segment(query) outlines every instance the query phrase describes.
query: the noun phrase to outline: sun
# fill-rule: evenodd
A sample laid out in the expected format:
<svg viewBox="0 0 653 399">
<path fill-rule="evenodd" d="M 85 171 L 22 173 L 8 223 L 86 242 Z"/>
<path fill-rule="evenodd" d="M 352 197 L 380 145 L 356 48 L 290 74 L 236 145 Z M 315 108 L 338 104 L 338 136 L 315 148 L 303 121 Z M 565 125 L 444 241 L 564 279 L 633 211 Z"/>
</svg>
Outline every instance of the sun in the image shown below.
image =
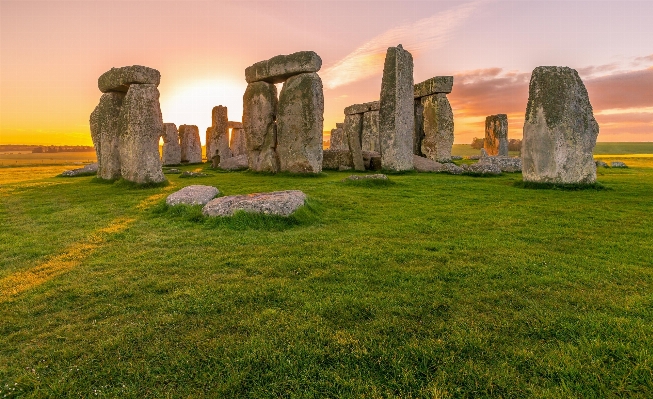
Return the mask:
<svg viewBox="0 0 653 399">
<path fill-rule="evenodd" d="M 228 110 L 228 117 L 230 121 L 241 121 L 243 104 L 242 99 L 246 86 L 243 81 L 217 80 L 185 81 L 175 86 L 169 95 L 162 91 L 160 100 L 164 123 L 174 123 L 178 126 L 185 124 L 198 126 L 202 144 L 205 145 L 205 136 L 206 128 L 211 126 L 211 113 L 214 106 L 221 105 L 226 106 Z"/>
</svg>

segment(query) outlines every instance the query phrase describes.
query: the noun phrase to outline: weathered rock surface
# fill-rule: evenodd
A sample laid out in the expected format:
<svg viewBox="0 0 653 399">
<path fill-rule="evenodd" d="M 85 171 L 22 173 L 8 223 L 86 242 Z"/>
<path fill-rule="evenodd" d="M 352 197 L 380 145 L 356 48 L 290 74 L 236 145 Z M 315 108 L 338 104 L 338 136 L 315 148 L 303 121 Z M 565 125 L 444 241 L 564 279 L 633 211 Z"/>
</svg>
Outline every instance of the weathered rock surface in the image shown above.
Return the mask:
<svg viewBox="0 0 653 399">
<path fill-rule="evenodd" d="M 610 163 L 611 168 L 628 168 L 628 167 L 624 162 L 618 161 L 614 161 Z"/>
<path fill-rule="evenodd" d="M 231 129 L 243 129 L 243 125 L 242 122 L 232 121 L 228 121 L 228 128 Z"/>
<path fill-rule="evenodd" d="M 464 173 L 463 172 L 463 168 L 458 166 L 453 163 L 444 163 L 442 164 L 443 168 L 443 172 L 456 175 Z"/>
<path fill-rule="evenodd" d="M 215 128 L 214 126 L 209 126 L 211 127 L 207 127 L 205 135 L 205 154 L 207 161 L 207 162 L 211 162 L 212 158 L 213 158 L 212 153 L 214 156 L 216 152 L 216 148 L 214 146 L 213 140 L 213 136 Z"/>
<path fill-rule="evenodd" d="M 209 177 L 213 175 L 201 172 L 184 171 L 184 172 L 181 173 L 180 178 L 192 178 Z"/>
<path fill-rule="evenodd" d="M 442 172 L 446 170 L 442 163 L 437 162 L 427 158 L 416 155 L 413 155 L 413 161 L 415 170 L 419 172 Z"/>
<path fill-rule="evenodd" d="M 368 180 L 388 180 L 388 177 L 384 174 L 373 174 L 369 175 L 352 175 L 344 179 L 343 180 L 343 181 L 347 181 L 347 180 L 351 181 Z"/>
<path fill-rule="evenodd" d="M 232 155 L 229 144 L 229 129 L 228 112 L 227 107 L 220 105 L 213 108 L 212 113 L 212 124 L 213 130 L 211 134 L 211 153 L 207 152 L 207 160 L 211 160 L 216 154 L 219 155 L 221 162 L 231 157 Z"/>
<path fill-rule="evenodd" d="M 193 205 L 205 205 L 219 194 L 219 190 L 215 187 L 203 185 L 190 185 L 179 190 L 169 195 L 166 199 L 166 203 L 171 206 L 180 204 Z"/>
<path fill-rule="evenodd" d="M 362 151 L 367 151 L 380 152 L 379 125 L 379 110 L 375 111 L 369 111 L 363 114 L 363 120 L 361 138 L 361 147 Z"/>
<path fill-rule="evenodd" d="M 529 97 L 526 113 L 522 145 L 523 181 L 570 184 L 590 184 L 596 182 L 596 169 L 592 153 L 599 131 L 585 86 L 576 71 L 567 67 L 544 66 L 535 68 L 532 74 L 529 87 Z"/>
<path fill-rule="evenodd" d="M 98 163 L 93 163 L 85 166 L 84 167 L 65 171 L 60 174 L 64 177 L 68 177 L 87 176 L 97 174 L 98 170 Z"/>
<path fill-rule="evenodd" d="M 302 191 L 296 190 L 290 190 L 275 192 L 228 196 L 214 199 L 205 205 L 202 211 L 204 215 L 211 216 L 231 216 L 237 211 L 241 211 L 274 215 L 289 216 L 305 203 L 306 196 Z"/>
<path fill-rule="evenodd" d="M 159 101 L 159 92 L 155 84 L 131 84 L 123 102 L 119 118 L 121 136 L 120 145 L 120 153 L 121 175 L 126 180 L 140 184 L 147 183 L 157 183 L 165 181 L 159 151 L 159 139 L 163 133 L 163 124 Z"/>
<path fill-rule="evenodd" d="M 330 141 L 330 149 L 335 150 L 348 150 L 348 144 L 346 139 L 345 141 L 345 136 L 343 126 L 344 128 L 344 123 L 337 123 L 336 128 L 331 130 Z"/>
<path fill-rule="evenodd" d="M 258 62 L 245 69 L 245 76 L 247 83 L 262 81 L 275 84 L 283 82 L 292 76 L 304 73 L 313 73 L 320 70 L 322 63 L 321 59 L 314 51 L 302 51 L 287 55 L 279 55 L 267 60 Z"/>
<path fill-rule="evenodd" d="M 351 152 L 348 150 L 338 150 L 331 149 L 323 151 L 323 164 L 322 166 L 323 170 L 339 170 L 344 167 L 345 168 L 353 169 L 354 165 Z"/>
<path fill-rule="evenodd" d="M 279 158 L 280 170 L 295 173 L 320 173 L 322 166 L 322 157 L 324 98 L 321 78 L 315 73 L 305 73 L 290 77 L 284 84 L 279 96 L 277 120 L 277 146 L 276 151 Z"/>
<path fill-rule="evenodd" d="M 453 84 L 453 76 L 436 76 L 425 81 L 414 85 L 414 98 L 419 98 L 441 93 L 446 94 L 451 93 Z"/>
<path fill-rule="evenodd" d="M 449 102 L 445 94 L 437 94 L 421 98 L 423 110 L 423 138 L 421 142 L 421 151 L 426 157 L 439 162 L 449 162 L 451 159 L 451 151 L 454 140 L 454 126 L 453 113 Z"/>
<path fill-rule="evenodd" d="M 240 170 L 248 168 L 248 162 L 247 155 L 241 155 L 237 156 L 221 160 L 219 164 L 219 168 L 226 170 Z"/>
<path fill-rule="evenodd" d="M 113 93 L 106 93 L 101 96 L 100 101 L 90 116 L 90 128 L 92 138 L 96 152 L 98 163 L 98 171 L 97 176 L 102 179 L 113 180 L 121 177 L 120 164 L 120 142 L 121 134 L 119 117 L 125 96 L 124 93 Z"/>
<path fill-rule="evenodd" d="M 279 171 L 279 161 L 276 153 L 277 139 L 277 127 L 275 123 L 277 104 L 277 91 L 275 85 L 264 82 L 255 82 L 248 85 L 243 97 L 243 128 L 245 133 L 248 156 L 249 168 L 254 171 L 271 172 L 275 173 Z"/>
<path fill-rule="evenodd" d="M 609 165 L 605 162 L 600 160 L 596 160 L 595 163 L 598 169 L 598 167 L 606 168 L 609 168 Z"/>
<path fill-rule="evenodd" d="M 380 107 L 380 101 L 375 101 L 359 104 L 354 104 L 345 108 L 344 113 L 345 115 L 349 115 L 369 112 L 370 111 L 378 111 Z"/>
<path fill-rule="evenodd" d="M 383 168 L 396 171 L 409 170 L 413 169 L 413 157 L 414 112 L 413 61 L 412 55 L 400 46 L 387 49 L 384 67 L 380 97 L 379 130 L 381 151 Z"/>
<path fill-rule="evenodd" d="M 479 161 L 479 162 L 472 164 L 463 164 L 462 169 L 463 167 L 463 173 L 479 175 L 498 175 L 502 173 L 501 169 L 498 166 L 491 163 L 483 163 Z"/>
<path fill-rule="evenodd" d="M 414 115 L 415 121 L 413 137 L 413 154 L 419 156 L 424 157 L 421 147 L 422 141 L 424 138 L 424 109 L 421 98 L 414 99 Z"/>
<path fill-rule="evenodd" d="M 344 133 L 347 141 L 347 145 L 352 155 L 355 170 L 361 171 L 365 170 L 364 163 L 362 155 L 361 140 L 363 121 L 363 114 L 350 114 L 345 116 L 344 127 Z"/>
<path fill-rule="evenodd" d="M 381 160 L 381 156 L 378 152 L 372 151 L 362 151 L 363 162 L 364 164 L 365 170 L 381 170 L 382 168 Z"/>
<path fill-rule="evenodd" d="M 231 132 L 230 145 L 231 153 L 233 157 L 237 157 L 243 155 L 247 156 L 247 150 L 244 129 L 240 128 L 232 128 Z"/>
<path fill-rule="evenodd" d="M 488 156 L 487 153 L 481 155 L 481 157 L 478 164 L 483 165 L 492 165 L 497 167 L 500 171 L 505 172 L 520 172 L 522 169 L 522 162 L 521 158 L 517 157 L 499 156 Z"/>
<path fill-rule="evenodd" d="M 179 128 L 179 133 L 181 152 L 181 161 L 185 163 L 202 163 L 202 152 L 198 126 L 192 125 L 181 125 Z"/>
<path fill-rule="evenodd" d="M 181 147 L 179 141 L 179 135 L 175 123 L 163 123 L 164 129 L 163 139 L 164 143 L 162 149 L 162 165 L 177 165 L 181 163 Z"/>
<path fill-rule="evenodd" d="M 153 84 L 155 87 L 159 85 L 161 76 L 159 70 L 143 66 L 136 65 L 117 68 L 113 68 L 101 75 L 98 81 L 98 87 L 102 93 L 113 92 L 127 92 L 131 84 Z"/>
<path fill-rule="evenodd" d="M 499 114 L 486 117 L 485 124 L 485 129 L 484 148 L 490 156 L 494 155 L 508 156 L 508 120 L 506 114 Z"/>
</svg>

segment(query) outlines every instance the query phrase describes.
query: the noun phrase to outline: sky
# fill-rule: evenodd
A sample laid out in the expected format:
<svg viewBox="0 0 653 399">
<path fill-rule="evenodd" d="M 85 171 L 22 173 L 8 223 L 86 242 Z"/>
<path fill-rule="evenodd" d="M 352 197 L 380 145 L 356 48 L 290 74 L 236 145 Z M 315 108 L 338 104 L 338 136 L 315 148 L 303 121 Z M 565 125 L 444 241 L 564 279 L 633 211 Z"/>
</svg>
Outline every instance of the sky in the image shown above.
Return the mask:
<svg viewBox="0 0 653 399">
<path fill-rule="evenodd" d="M 241 121 L 246 67 L 276 55 L 311 49 L 322 57 L 321 75 L 325 97 L 324 130 L 328 131 L 344 119 L 343 109 L 350 104 L 378 100 L 386 48 L 400 44 L 414 56 L 414 83 L 439 75 L 454 75 L 454 86 L 449 98 L 454 113 L 455 143 L 470 143 L 474 137 L 483 137 L 485 116 L 500 113 L 509 115 L 509 138 L 521 138 L 531 72 L 538 65 L 568 66 L 577 70 L 586 85 L 600 130 L 598 141 L 653 141 L 653 1 L 317 1 L 60 1 L 0 0 L 0 144 L 91 145 L 89 117 L 102 95 L 97 87 L 97 78 L 112 67 L 144 65 L 161 71 L 160 100 L 164 122 L 198 125 L 204 143 L 204 132 L 211 123 L 211 109 L 217 105 L 227 106 L 230 120 Z"/>
</svg>

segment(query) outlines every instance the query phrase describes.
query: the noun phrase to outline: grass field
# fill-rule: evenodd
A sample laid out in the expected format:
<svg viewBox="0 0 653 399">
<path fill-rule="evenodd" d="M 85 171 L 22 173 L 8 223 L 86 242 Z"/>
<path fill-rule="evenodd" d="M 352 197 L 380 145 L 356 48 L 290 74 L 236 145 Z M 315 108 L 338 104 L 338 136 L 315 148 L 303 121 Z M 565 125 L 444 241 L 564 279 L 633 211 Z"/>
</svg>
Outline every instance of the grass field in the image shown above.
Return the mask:
<svg viewBox="0 0 653 399">
<path fill-rule="evenodd" d="M 102 184 L 90 177 L 58 178 L 63 165 L 0 167 L 0 397 L 107 397 L 136 398 L 189 397 L 312 398 L 316 397 L 415 398 L 537 397 L 542 398 L 653 397 L 653 157 L 638 156 L 641 163 L 628 169 L 598 169 L 598 180 L 606 190 L 537 190 L 514 187 L 520 173 L 489 178 L 411 173 L 390 176 L 390 184 L 342 183 L 348 172 L 329 172 L 317 177 L 273 176 L 245 172 L 223 173 L 206 170 L 211 176 L 187 180 L 169 174 L 170 186 L 141 190 L 122 183 Z M 309 204 L 289 219 L 240 215 L 228 220 L 206 220 L 195 207 L 167 208 L 164 196 L 190 183 L 214 185 L 225 195 L 299 188 L 309 195 Z M 204 169 L 204 165 L 182 167 L 186 170 Z"/>
</svg>

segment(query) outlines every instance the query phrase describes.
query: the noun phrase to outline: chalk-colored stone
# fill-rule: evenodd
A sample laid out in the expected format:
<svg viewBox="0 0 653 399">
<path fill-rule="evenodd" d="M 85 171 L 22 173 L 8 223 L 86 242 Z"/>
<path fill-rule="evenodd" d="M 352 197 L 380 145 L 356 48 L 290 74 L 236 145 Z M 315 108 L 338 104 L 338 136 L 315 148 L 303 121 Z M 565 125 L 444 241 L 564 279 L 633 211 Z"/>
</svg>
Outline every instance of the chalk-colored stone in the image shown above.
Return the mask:
<svg viewBox="0 0 653 399">
<path fill-rule="evenodd" d="M 350 152 L 351 152 L 355 170 L 360 171 L 365 170 L 364 165 L 364 161 L 362 155 L 361 138 L 363 123 L 363 114 L 350 114 L 345 116 L 344 127 L 344 133 Z"/>
<path fill-rule="evenodd" d="M 369 151 L 380 152 L 379 127 L 379 110 L 374 111 L 369 111 L 363 114 L 363 121 L 361 137 L 361 147 L 362 151 Z"/>
<path fill-rule="evenodd" d="M 485 131 L 484 148 L 490 156 L 498 155 L 503 156 L 508 156 L 508 120 L 506 114 L 498 114 L 486 117 L 485 124 Z"/>
<path fill-rule="evenodd" d="M 292 76 L 304 73 L 312 73 L 320 70 L 322 63 L 321 59 L 314 51 L 302 51 L 287 55 L 279 55 L 267 60 L 258 62 L 245 69 L 245 76 L 247 83 L 262 81 L 275 84 L 283 82 Z"/>
<path fill-rule="evenodd" d="M 181 125 L 179 128 L 179 133 L 181 152 L 181 163 L 189 163 L 193 164 L 202 162 L 202 152 L 198 126 L 193 125 Z"/>
<path fill-rule="evenodd" d="M 203 185 L 190 185 L 179 190 L 169 195 L 166 199 L 166 203 L 171 206 L 182 204 L 189 205 L 205 205 L 219 194 L 219 190 L 215 187 Z"/>
<path fill-rule="evenodd" d="M 454 126 L 453 113 L 449 102 L 445 94 L 437 94 L 421 98 L 421 102 L 423 109 L 423 128 L 424 136 L 421 142 L 421 151 L 426 157 L 439 162 L 450 162 L 451 158 L 451 154 L 454 138 Z"/>
<path fill-rule="evenodd" d="M 213 130 L 211 134 L 211 153 L 207 152 L 207 160 L 211 160 L 216 155 L 218 155 L 221 162 L 226 159 L 230 158 L 232 156 L 229 144 L 229 129 L 228 112 L 227 107 L 220 105 L 213 108 L 212 113 L 212 124 Z"/>
<path fill-rule="evenodd" d="M 317 73 L 303 73 L 289 78 L 284 84 L 279 96 L 277 119 L 277 144 L 276 151 L 279 158 L 280 170 L 295 173 L 320 173 L 322 168 L 324 99 L 322 81 Z"/>
<path fill-rule="evenodd" d="M 97 176 L 102 179 L 113 180 L 121 177 L 120 166 L 120 142 L 121 134 L 119 117 L 124 100 L 126 94 L 115 92 L 102 94 L 99 103 L 90 116 L 90 128 L 92 138 L 96 152 L 98 163 L 98 169 Z"/>
<path fill-rule="evenodd" d="M 102 93 L 113 92 L 127 92 L 131 84 L 148 84 L 159 85 L 161 76 L 159 71 L 155 69 L 143 66 L 134 65 L 118 68 L 113 68 L 101 75 L 98 81 L 98 87 Z"/>
<path fill-rule="evenodd" d="M 231 128 L 230 146 L 231 152 L 233 157 L 237 157 L 243 155 L 247 156 L 247 150 L 244 129 L 240 128 Z"/>
<path fill-rule="evenodd" d="M 277 91 L 275 85 L 264 82 L 255 82 L 248 85 L 243 97 L 243 126 L 246 139 L 249 167 L 252 171 L 262 171 L 275 173 L 279 171 L 279 161 L 275 150 L 277 143 L 277 127 L 275 123 L 275 119 L 277 104 Z"/>
<path fill-rule="evenodd" d="M 435 94 L 441 93 L 446 94 L 451 93 L 453 84 L 453 76 L 436 76 L 425 81 L 414 85 L 414 98 L 419 98 L 429 96 Z"/>
<path fill-rule="evenodd" d="M 164 123 L 164 130 L 163 139 L 164 143 L 162 149 L 162 165 L 177 165 L 181 163 L 181 147 L 179 141 L 179 135 L 175 123 Z"/>
<path fill-rule="evenodd" d="M 240 170 L 248 168 L 248 160 L 246 155 L 238 155 L 240 156 L 235 156 L 228 158 L 224 160 L 221 160 L 218 167 L 225 170 Z"/>
<path fill-rule="evenodd" d="M 413 169 L 413 150 L 414 116 L 413 58 L 411 54 L 400 46 L 390 47 L 387 51 L 384 66 L 380 97 L 379 126 L 382 163 L 384 169 L 398 171 Z"/>
<path fill-rule="evenodd" d="M 596 182 L 596 168 L 592 154 L 600 128 L 594 117 L 586 88 L 575 70 L 567 67 L 544 66 L 535 68 L 532 74 L 529 87 L 529 95 L 524 126 L 522 146 L 522 173 L 524 181 L 548 183 L 577 184 L 590 184 Z"/>
<path fill-rule="evenodd" d="M 330 145 L 329 149 L 334 150 L 348 150 L 348 144 L 345 138 L 344 131 L 344 124 L 336 123 L 336 128 L 331 130 L 330 141 Z"/>
<path fill-rule="evenodd" d="M 228 196 L 216 198 L 205 205 L 202 211 L 204 215 L 211 216 L 231 216 L 237 211 L 242 211 L 250 213 L 256 213 L 285 216 L 289 216 L 305 203 L 306 196 L 302 191 L 296 190 L 289 190 L 275 192 Z"/>
</svg>

